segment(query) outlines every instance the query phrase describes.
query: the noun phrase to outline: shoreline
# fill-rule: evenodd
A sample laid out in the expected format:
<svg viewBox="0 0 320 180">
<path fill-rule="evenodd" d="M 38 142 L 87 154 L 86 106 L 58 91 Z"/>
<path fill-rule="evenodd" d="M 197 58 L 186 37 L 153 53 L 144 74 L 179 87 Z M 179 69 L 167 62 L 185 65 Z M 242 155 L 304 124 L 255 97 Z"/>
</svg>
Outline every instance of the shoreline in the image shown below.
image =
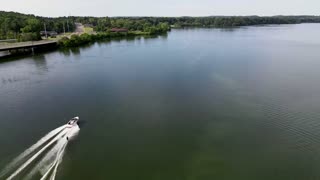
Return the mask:
<svg viewBox="0 0 320 180">
<path fill-rule="evenodd" d="M 122 33 L 115 33 L 114 35 L 110 36 L 105 33 L 89 34 L 85 33 L 80 35 L 74 35 L 67 39 L 69 40 L 64 39 L 64 40 L 60 39 L 56 44 L 55 46 L 48 46 L 38 47 L 34 48 L 34 55 L 52 51 L 70 49 L 79 48 L 93 44 L 97 42 L 102 42 L 116 40 L 128 40 L 133 39 L 138 37 L 151 38 L 155 38 L 163 35 L 167 35 L 167 32 L 163 33 L 155 34 L 149 35 L 151 34 L 143 33 L 140 34 L 131 32 L 126 34 Z M 23 51 L 18 51 L 12 52 L 4 51 L 0 52 L 0 63 L 13 60 L 11 58 L 23 57 L 28 56 L 32 56 L 32 51 L 30 50 L 25 50 Z M 72 44 L 67 44 L 70 43 Z"/>
<path fill-rule="evenodd" d="M 37 47 L 33 49 L 35 53 L 40 53 L 52 51 L 60 49 L 80 48 L 81 46 L 88 45 L 101 41 L 110 40 L 110 41 L 120 39 L 125 39 L 139 37 L 151 37 L 151 38 L 160 36 L 165 35 L 173 29 L 179 29 L 198 28 L 219 29 L 230 28 L 253 27 L 257 27 L 275 25 L 285 25 L 308 24 L 319 24 L 317 23 L 292 23 L 288 24 L 261 24 L 257 25 L 237 26 L 226 27 L 204 26 L 190 26 L 176 27 L 172 27 L 165 32 L 158 32 L 154 33 L 139 31 L 117 32 L 99 32 L 90 34 L 88 33 L 78 34 L 74 34 L 68 37 L 67 36 L 63 37 L 57 41 L 56 45 L 52 46 Z M 8 59 L 21 56 L 25 56 L 32 55 L 32 51 L 28 50 L 20 51 L 18 50 L 14 52 L 10 52 L 4 51 L 0 52 L 0 63 L 6 61 L 11 61 Z M 42 41 L 44 40 L 39 40 Z"/>
</svg>

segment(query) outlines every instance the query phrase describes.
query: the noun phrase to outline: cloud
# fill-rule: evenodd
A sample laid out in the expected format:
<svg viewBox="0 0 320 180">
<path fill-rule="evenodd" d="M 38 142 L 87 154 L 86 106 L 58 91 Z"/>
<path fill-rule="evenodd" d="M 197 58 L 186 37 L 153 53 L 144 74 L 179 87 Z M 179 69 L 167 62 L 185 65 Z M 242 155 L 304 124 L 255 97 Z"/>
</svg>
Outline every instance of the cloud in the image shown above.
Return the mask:
<svg viewBox="0 0 320 180">
<path fill-rule="evenodd" d="M 300 15 L 302 14 L 315 15 L 319 14 L 320 1 L 316 0 L 233 0 L 200 0 L 196 1 L 192 0 L 164 0 L 160 1 L 142 0 L 89 0 L 55 0 L 54 2 L 47 0 L 11 0 L 1 3 L 1 10 L 9 11 L 13 11 L 44 16 L 65 16 L 69 15 L 86 16 L 198 16 L 221 15 Z"/>
</svg>

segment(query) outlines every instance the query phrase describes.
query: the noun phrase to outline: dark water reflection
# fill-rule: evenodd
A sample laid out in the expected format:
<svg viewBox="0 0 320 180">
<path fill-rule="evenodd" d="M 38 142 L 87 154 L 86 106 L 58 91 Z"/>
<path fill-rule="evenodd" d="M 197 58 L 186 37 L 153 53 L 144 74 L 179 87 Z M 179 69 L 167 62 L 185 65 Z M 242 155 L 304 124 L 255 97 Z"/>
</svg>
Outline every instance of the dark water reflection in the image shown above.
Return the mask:
<svg viewBox="0 0 320 180">
<path fill-rule="evenodd" d="M 252 27 L 230 29 L 191 29 L 173 30 L 168 35 L 154 38 L 139 37 L 128 40 L 115 40 L 107 42 L 100 42 L 84 47 L 62 50 L 0 63 L 0 169 L 13 157 L 33 143 L 47 132 L 64 123 L 71 117 L 79 115 L 83 122 L 78 139 L 69 145 L 57 179 L 184 179 L 189 180 L 222 179 L 267 179 L 283 180 L 320 179 L 320 123 L 319 119 L 320 109 L 319 58 L 320 40 L 318 34 L 319 24 L 292 25 Z"/>
</svg>

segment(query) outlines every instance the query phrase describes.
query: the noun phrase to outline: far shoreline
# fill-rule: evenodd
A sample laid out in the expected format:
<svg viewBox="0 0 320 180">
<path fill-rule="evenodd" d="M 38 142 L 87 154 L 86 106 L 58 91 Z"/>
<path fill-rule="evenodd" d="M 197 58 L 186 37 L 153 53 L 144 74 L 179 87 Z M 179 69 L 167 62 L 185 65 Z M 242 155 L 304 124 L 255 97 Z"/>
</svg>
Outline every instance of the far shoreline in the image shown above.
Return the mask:
<svg viewBox="0 0 320 180">
<path fill-rule="evenodd" d="M 294 24 L 263 24 L 243 26 L 220 27 L 216 27 L 212 26 L 211 27 L 205 26 L 195 26 L 175 27 L 171 27 L 169 31 L 152 34 L 143 32 L 139 32 L 129 31 L 125 33 L 121 32 L 111 33 L 110 32 L 102 33 L 101 32 L 93 34 L 84 33 L 79 35 L 80 34 L 73 34 L 68 38 L 64 37 L 57 41 L 57 45 L 55 46 L 41 48 L 35 49 L 35 53 L 41 53 L 53 51 L 60 49 L 80 48 L 83 46 L 93 44 L 100 41 L 104 41 L 121 40 L 125 40 L 130 38 L 143 37 L 155 38 L 163 35 L 167 35 L 167 33 L 171 31 L 171 29 L 177 30 L 182 29 L 195 29 L 199 28 L 210 29 L 235 29 L 249 27 L 262 27 L 275 26 L 288 25 L 311 24 L 319 24 L 317 23 L 298 23 Z M 2 52 L 3 56 L 0 56 L 0 62 L 6 61 L 9 59 L 21 56 L 22 57 L 29 56 L 27 55 L 32 55 L 31 51 L 27 51 L 19 52 L 15 53 L 8 53 Z"/>
</svg>

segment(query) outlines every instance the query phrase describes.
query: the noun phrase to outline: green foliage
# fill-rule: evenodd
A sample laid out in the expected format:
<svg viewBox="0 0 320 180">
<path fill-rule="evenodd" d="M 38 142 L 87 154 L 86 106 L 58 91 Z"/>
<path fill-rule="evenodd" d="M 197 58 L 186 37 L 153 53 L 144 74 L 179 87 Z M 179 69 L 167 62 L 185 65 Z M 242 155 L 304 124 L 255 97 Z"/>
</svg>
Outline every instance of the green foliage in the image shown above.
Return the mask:
<svg viewBox="0 0 320 180">
<path fill-rule="evenodd" d="M 94 27 L 94 30 L 98 32 L 105 32 L 111 29 L 112 28 L 124 28 L 129 30 L 130 31 L 144 32 L 144 34 L 154 34 L 166 32 L 170 30 L 170 26 L 168 22 L 163 22 L 159 20 L 157 19 L 159 18 L 121 18 L 123 17 L 118 18 L 98 17 L 100 18 L 90 17 L 75 17 L 75 21 L 84 24 L 88 24 Z"/>
<path fill-rule="evenodd" d="M 91 37 L 98 38 L 101 36 L 107 36 L 111 37 L 128 36 L 136 34 L 151 35 L 164 33 L 170 31 L 171 26 L 176 28 L 193 26 L 202 27 L 227 27 L 242 26 L 268 24 L 283 24 L 306 23 L 320 23 L 320 16 L 274 16 L 270 17 L 248 16 L 221 16 L 199 17 L 73 17 L 75 16 L 67 17 L 49 18 L 23 14 L 12 12 L 8 12 L 0 11 L 0 39 L 18 39 L 22 41 L 39 39 L 38 34 L 43 31 L 45 25 L 47 31 L 56 31 L 57 33 L 72 32 L 75 30 L 75 22 L 81 23 L 93 28 L 96 32 L 102 32 Z M 128 29 L 128 33 L 110 33 L 111 28 L 123 28 Z M 80 40 L 75 37 L 69 39 L 71 44 L 78 44 Z M 89 37 L 84 37 L 85 39 Z"/>
<path fill-rule="evenodd" d="M 28 15 L 12 12 L 8 12 L 0 11 L 0 39 L 17 39 L 21 41 L 33 40 L 37 40 L 41 38 L 40 35 L 40 31 L 44 31 L 44 25 L 46 25 L 46 31 L 55 31 L 59 33 L 64 32 L 64 26 L 66 32 L 70 31 L 71 32 L 75 30 L 75 25 L 72 17 L 66 18 L 68 17 L 50 18 L 40 17 L 32 15 Z"/>
<path fill-rule="evenodd" d="M 30 18 L 26 20 L 26 24 L 22 29 L 21 27 L 21 32 L 23 33 L 27 33 L 40 32 L 41 29 L 40 20 L 39 20 L 35 18 Z"/>
<path fill-rule="evenodd" d="M 109 18 L 105 17 L 106 18 L 99 18 L 97 21 L 96 25 L 94 29 L 96 31 L 106 31 L 109 26 L 110 28 L 111 23 Z"/>
<path fill-rule="evenodd" d="M 58 45 L 60 45 L 62 47 L 74 47 L 85 44 L 95 41 L 97 37 L 95 37 L 96 35 L 83 34 L 79 36 L 80 35 L 73 34 L 70 38 L 64 37 L 63 38 L 59 40 Z"/>
<path fill-rule="evenodd" d="M 249 16 L 213 16 L 209 17 L 188 17 L 170 18 L 166 18 L 162 19 L 163 22 L 167 22 L 172 25 L 176 27 L 199 26 L 204 27 L 224 27 L 245 26 L 251 25 L 274 24 L 285 24 L 308 23 L 319 23 L 320 21 L 320 17 L 318 16 L 275 16 L 269 17 Z"/>
<path fill-rule="evenodd" d="M 72 32 L 76 29 L 74 21 L 72 17 L 60 17 L 58 18 L 42 18 L 41 30 L 43 31 L 44 29 L 44 23 L 46 26 L 47 31 L 55 31 L 58 33 L 68 32 Z"/>
<path fill-rule="evenodd" d="M 29 33 L 21 33 L 18 38 L 19 38 L 20 41 L 34 41 L 41 40 L 41 37 L 39 33 L 31 32 L 27 32 Z"/>
<path fill-rule="evenodd" d="M 127 33 L 120 32 L 120 33 L 103 32 L 95 34 L 89 34 L 85 33 L 79 36 L 80 35 L 72 35 L 69 39 L 68 37 L 64 37 L 58 41 L 58 45 L 61 47 L 77 47 L 77 46 L 86 44 L 100 40 L 108 39 L 125 37 L 141 35 L 149 35 L 151 34 L 147 32 L 137 31 L 130 31 Z"/>
<path fill-rule="evenodd" d="M 74 21 L 79 22 L 83 24 L 89 24 L 95 27 L 94 30 L 100 32 L 104 32 L 109 29 L 114 28 L 125 28 L 131 31 L 140 31 L 147 32 L 153 34 L 165 32 L 169 31 L 171 25 L 176 28 L 192 26 L 203 27 L 223 27 L 246 26 L 250 25 L 273 24 L 284 24 L 307 23 L 320 23 L 320 16 L 274 16 L 270 17 L 248 16 L 211 16 L 209 17 L 111 17 L 109 18 L 105 17 L 101 18 L 89 17 L 75 17 Z"/>
<path fill-rule="evenodd" d="M 58 45 L 63 47 L 67 47 L 67 46 L 69 39 L 68 37 L 64 37 L 62 38 L 58 41 Z"/>
<path fill-rule="evenodd" d="M 71 36 L 69 40 L 64 42 L 64 45 L 68 47 L 72 47 L 77 46 L 83 44 L 82 42 L 82 38 L 81 40 L 80 36 L 74 34 L 74 35 Z"/>
</svg>

